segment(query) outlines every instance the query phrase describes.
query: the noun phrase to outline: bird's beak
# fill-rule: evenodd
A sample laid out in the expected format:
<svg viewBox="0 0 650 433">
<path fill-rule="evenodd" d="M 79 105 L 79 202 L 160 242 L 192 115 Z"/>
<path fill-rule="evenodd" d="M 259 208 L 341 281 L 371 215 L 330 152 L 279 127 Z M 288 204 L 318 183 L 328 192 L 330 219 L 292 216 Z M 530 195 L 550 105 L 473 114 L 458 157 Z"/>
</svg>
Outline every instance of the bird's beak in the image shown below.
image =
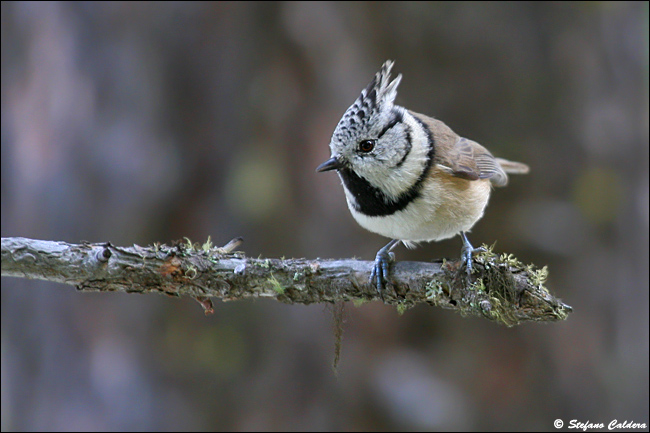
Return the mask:
<svg viewBox="0 0 650 433">
<path fill-rule="evenodd" d="M 328 160 L 317 167 L 316 170 L 317 172 L 321 172 L 340 169 L 344 167 L 344 165 L 340 160 L 335 157 L 333 157 Z"/>
</svg>

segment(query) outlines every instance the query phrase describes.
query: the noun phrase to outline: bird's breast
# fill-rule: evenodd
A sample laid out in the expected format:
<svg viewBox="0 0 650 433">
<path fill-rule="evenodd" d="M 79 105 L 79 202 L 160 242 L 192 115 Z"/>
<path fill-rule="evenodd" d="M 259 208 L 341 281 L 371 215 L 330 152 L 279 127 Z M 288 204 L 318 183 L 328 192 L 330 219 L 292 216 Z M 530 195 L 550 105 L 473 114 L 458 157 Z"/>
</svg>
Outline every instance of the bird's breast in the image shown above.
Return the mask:
<svg viewBox="0 0 650 433">
<path fill-rule="evenodd" d="M 441 240 L 452 237 L 462 231 L 468 231 L 482 216 L 489 199 L 490 191 L 490 184 L 488 180 L 469 181 L 452 176 L 434 166 L 430 177 L 424 182 L 419 195 L 401 209 L 389 215 L 377 216 L 368 215 L 357 210 L 348 195 L 348 206 L 354 218 L 361 226 L 370 231 L 390 238 L 416 242 Z"/>
</svg>

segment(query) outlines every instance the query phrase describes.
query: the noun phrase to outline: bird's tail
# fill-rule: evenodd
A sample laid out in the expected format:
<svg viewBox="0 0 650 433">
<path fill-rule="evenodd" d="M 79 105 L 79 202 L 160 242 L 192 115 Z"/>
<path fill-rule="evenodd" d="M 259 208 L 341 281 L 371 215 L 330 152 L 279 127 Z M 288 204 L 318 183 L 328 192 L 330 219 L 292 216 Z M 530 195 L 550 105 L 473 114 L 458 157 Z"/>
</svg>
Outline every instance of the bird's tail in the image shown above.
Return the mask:
<svg viewBox="0 0 650 433">
<path fill-rule="evenodd" d="M 515 162 L 500 158 L 495 158 L 501 167 L 506 173 L 513 174 L 527 174 L 529 171 L 529 166 L 525 164 L 519 162 Z"/>
</svg>

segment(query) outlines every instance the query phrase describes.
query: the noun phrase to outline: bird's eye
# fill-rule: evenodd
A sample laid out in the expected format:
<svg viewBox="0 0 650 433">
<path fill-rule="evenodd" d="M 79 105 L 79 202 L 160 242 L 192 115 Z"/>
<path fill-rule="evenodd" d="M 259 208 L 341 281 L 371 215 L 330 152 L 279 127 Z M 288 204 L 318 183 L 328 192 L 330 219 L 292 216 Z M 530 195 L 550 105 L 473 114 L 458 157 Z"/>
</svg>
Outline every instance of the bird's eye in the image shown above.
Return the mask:
<svg viewBox="0 0 650 433">
<path fill-rule="evenodd" d="M 359 143 L 359 150 L 362 152 L 366 153 L 371 152 L 374 148 L 377 140 L 369 139 L 368 140 L 364 140 Z"/>
</svg>

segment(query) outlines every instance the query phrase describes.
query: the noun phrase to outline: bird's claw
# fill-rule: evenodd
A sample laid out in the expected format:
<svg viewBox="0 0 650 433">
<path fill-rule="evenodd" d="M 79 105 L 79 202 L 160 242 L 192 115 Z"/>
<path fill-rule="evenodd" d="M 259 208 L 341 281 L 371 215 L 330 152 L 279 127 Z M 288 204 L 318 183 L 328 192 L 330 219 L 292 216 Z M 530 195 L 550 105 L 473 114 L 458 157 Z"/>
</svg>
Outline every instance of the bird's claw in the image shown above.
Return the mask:
<svg viewBox="0 0 650 433">
<path fill-rule="evenodd" d="M 483 247 L 474 248 L 470 243 L 464 233 L 462 233 L 463 245 L 461 252 L 461 260 L 465 265 L 467 274 L 471 275 L 473 268 L 473 255 L 478 253 L 488 251 Z"/>
<path fill-rule="evenodd" d="M 382 299 L 390 269 L 390 263 L 394 261 L 395 257 L 394 253 L 380 250 L 376 256 L 370 279 L 370 283 L 376 287 Z"/>
<path fill-rule="evenodd" d="M 473 255 L 478 253 L 488 251 L 484 247 L 474 248 L 467 248 L 463 247 L 461 252 L 461 256 L 462 260 L 466 267 L 467 274 L 471 274 L 473 269 Z"/>
<path fill-rule="evenodd" d="M 395 255 L 390 250 L 399 241 L 395 240 L 389 243 L 377 252 L 372 271 L 370 276 L 369 283 L 375 286 L 382 300 L 384 300 L 384 292 L 390 271 L 390 264 L 395 261 Z"/>
</svg>

